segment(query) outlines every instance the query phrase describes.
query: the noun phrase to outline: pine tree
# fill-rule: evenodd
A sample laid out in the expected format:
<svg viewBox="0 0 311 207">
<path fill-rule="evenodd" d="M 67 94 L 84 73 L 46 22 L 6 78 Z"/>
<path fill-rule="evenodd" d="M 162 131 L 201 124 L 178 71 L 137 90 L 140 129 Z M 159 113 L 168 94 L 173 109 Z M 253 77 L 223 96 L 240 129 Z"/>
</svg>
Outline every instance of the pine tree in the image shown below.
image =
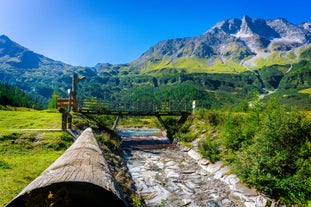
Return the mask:
<svg viewBox="0 0 311 207">
<path fill-rule="evenodd" d="M 53 109 L 51 108 L 56 108 L 57 100 L 57 99 L 59 96 L 58 92 L 56 91 L 55 90 L 51 96 L 51 98 L 48 105 L 48 108 Z"/>
</svg>

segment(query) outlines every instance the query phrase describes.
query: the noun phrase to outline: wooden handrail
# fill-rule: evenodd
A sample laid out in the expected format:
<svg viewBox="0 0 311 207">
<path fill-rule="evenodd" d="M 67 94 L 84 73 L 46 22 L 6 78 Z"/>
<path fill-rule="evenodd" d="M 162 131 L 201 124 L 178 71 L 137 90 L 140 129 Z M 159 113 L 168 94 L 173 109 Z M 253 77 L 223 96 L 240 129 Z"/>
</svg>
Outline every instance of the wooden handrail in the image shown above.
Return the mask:
<svg viewBox="0 0 311 207">
<path fill-rule="evenodd" d="M 38 177 L 34 180 L 7 205 L 7 207 L 40 206 L 62 206 L 66 207 L 77 206 L 119 206 L 117 207 L 129 206 L 126 202 L 122 191 L 111 173 L 107 162 L 104 158 L 101 150 L 94 136 L 91 128 L 85 130 L 70 147 L 52 164 Z"/>
<path fill-rule="evenodd" d="M 56 101 L 56 108 L 63 108 L 67 109 L 69 105 L 69 102 L 71 102 L 70 105 L 71 103 L 71 107 L 77 107 L 77 105 L 78 105 L 76 100 L 75 99 L 71 99 L 71 100 L 68 98 L 57 98 Z"/>
</svg>

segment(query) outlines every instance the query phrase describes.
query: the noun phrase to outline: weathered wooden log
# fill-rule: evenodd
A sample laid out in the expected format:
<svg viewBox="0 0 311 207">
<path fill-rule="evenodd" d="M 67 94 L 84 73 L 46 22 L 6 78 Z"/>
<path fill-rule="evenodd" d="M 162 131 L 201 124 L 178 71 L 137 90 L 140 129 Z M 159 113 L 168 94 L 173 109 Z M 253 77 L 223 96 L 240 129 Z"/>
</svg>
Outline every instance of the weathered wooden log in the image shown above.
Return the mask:
<svg viewBox="0 0 311 207">
<path fill-rule="evenodd" d="M 38 177 L 33 181 L 8 204 L 7 207 L 18 207 L 29 206 L 33 207 L 40 206 L 52 206 L 56 207 L 60 206 L 64 207 L 79 206 L 110 206 L 117 207 L 128 206 L 124 198 L 123 192 L 116 182 L 109 169 L 108 164 L 104 158 L 101 150 L 92 132 L 92 129 L 89 128 L 84 131 L 70 147 L 51 165 Z"/>
</svg>

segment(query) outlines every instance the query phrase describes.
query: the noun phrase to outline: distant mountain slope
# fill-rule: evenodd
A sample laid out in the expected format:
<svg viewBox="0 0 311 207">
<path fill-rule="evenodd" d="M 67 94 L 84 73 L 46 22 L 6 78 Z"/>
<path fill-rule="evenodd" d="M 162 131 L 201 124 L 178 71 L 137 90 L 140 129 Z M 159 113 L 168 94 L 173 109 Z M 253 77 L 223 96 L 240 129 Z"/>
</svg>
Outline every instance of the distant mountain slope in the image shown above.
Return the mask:
<svg viewBox="0 0 311 207">
<path fill-rule="evenodd" d="M 22 89 L 42 98 L 42 102 L 47 102 L 54 90 L 66 91 L 64 87 L 68 88 L 71 87 L 71 78 L 73 71 L 81 71 L 82 74 L 88 69 L 81 67 L 75 67 L 62 62 L 53 60 L 42 55 L 36 53 L 26 48 L 11 40 L 6 35 L 0 35 L 0 81 L 3 81 L 8 84 L 17 86 Z"/>
<path fill-rule="evenodd" d="M 246 103 L 256 95 L 274 92 L 284 98 L 284 102 L 301 106 L 305 108 L 311 109 L 311 104 L 309 95 L 299 91 L 311 88 L 311 22 L 295 25 L 288 22 L 284 19 L 267 20 L 259 19 L 253 19 L 245 15 L 242 19 L 231 19 L 220 22 L 200 36 L 167 40 L 160 42 L 141 55 L 138 59 L 127 64 L 98 64 L 94 67 L 86 67 L 72 66 L 62 62 L 53 60 L 32 51 L 14 42 L 4 35 L 0 36 L 0 81 L 22 89 L 46 105 L 53 92 L 57 91 L 61 97 L 68 97 L 67 89 L 71 87 L 73 71 L 82 76 L 86 76 L 85 80 L 79 83 L 78 98 L 82 99 L 94 97 L 105 100 L 122 101 L 163 100 L 188 101 L 197 100 L 198 106 L 207 107 L 220 107 L 242 103 Z"/>
<path fill-rule="evenodd" d="M 203 34 L 197 37 L 181 38 L 162 41 L 152 47 L 136 60 L 131 63 L 131 69 L 138 71 L 147 71 L 166 68 L 174 68 L 185 69 L 191 72 L 206 72 L 227 73 L 244 71 L 250 68 L 259 68 L 277 63 L 280 64 L 288 64 L 296 62 L 300 59 L 300 55 L 305 49 L 310 49 L 311 39 L 311 22 L 307 22 L 299 25 L 292 24 L 284 19 L 280 19 L 268 20 L 252 18 L 246 15 L 241 19 L 231 19 L 220 22 Z"/>
<path fill-rule="evenodd" d="M 4 35 L 0 35 L 0 61 L 2 65 L 2 67 L 8 68 L 13 67 L 11 68 L 26 69 L 32 69 L 42 67 L 49 67 L 53 65 L 54 66 L 56 70 L 60 70 L 65 67 L 69 67 L 70 66 L 61 62 L 50 59 L 42 55 L 37 54 L 30 50 L 14 42 Z"/>
</svg>

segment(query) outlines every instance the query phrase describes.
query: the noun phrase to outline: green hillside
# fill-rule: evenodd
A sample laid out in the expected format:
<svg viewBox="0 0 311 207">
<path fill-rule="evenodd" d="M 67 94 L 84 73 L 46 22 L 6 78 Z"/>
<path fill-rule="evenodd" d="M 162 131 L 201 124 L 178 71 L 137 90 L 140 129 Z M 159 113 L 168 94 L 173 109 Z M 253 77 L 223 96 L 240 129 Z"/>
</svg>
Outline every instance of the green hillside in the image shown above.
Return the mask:
<svg viewBox="0 0 311 207">
<path fill-rule="evenodd" d="M 39 96 L 31 96 L 27 93 L 21 90 L 17 87 L 13 87 L 9 85 L 4 82 L 0 82 L 0 110 L 2 106 L 3 107 L 8 106 L 22 107 L 26 107 L 36 109 L 42 109 L 43 107 L 42 103 L 39 102 L 38 97 Z"/>
<path fill-rule="evenodd" d="M 202 58 L 194 57 L 183 57 L 172 61 L 164 59 L 155 63 L 149 61 L 146 67 L 141 70 L 141 73 L 151 73 L 155 70 L 168 69 L 176 68 L 174 69 L 182 69 L 186 71 L 188 73 L 194 73 L 192 72 L 201 73 L 237 73 L 246 71 L 246 68 L 242 66 L 238 63 L 233 61 L 229 61 L 223 62 L 218 58 L 207 60 Z"/>
<path fill-rule="evenodd" d="M 0 193 L 0 206 L 3 206 L 11 200 L 25 187 L 53 162 L 71 145 L 72 139 L 67 133 L 59 131 L 57 132 L 49 132 L 48 130 L 52 129 L 59 130 L 61 123 L 61 115 L 58 111 L 53 112 L 49 111 L 38 111 L 21 108 L 8 107 L 11 111 L 5 110 L 7 111 L 0 110 Z M 39 131 L 33 130 L 31 129 L 39 129 Z M 49 129 L 42 131 L 40 129 Z"/>
</svg>

